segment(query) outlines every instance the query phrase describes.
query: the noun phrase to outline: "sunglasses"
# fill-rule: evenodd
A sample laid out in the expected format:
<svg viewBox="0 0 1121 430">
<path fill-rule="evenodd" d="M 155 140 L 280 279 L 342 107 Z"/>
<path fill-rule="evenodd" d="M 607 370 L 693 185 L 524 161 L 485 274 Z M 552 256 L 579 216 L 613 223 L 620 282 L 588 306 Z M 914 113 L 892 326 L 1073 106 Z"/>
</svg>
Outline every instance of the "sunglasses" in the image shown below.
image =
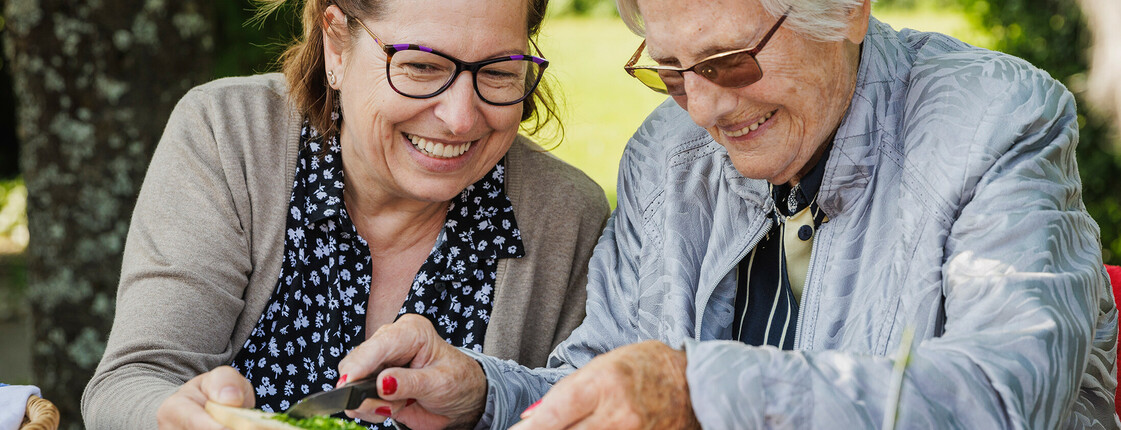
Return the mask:
<svg viewBox="0 0 1121 430">
<path fill-rule="evenodd" d="M 716 54 L 706 58 L 692 66 L 683 68 L 668 66 L 635 66 L 645 46 L 645 39 L 624 67 L 629 74 L 654 91 L 675 96 L 685 95 L 684 82 L 684 72 L 691 71 L 722 87 L 731 88 L 740 88 L 753 84 L 762 78 L 763 74 L 756 57 L 787 17 L 789 9 L 753 48 L 734 50 Z"/>
</svg>

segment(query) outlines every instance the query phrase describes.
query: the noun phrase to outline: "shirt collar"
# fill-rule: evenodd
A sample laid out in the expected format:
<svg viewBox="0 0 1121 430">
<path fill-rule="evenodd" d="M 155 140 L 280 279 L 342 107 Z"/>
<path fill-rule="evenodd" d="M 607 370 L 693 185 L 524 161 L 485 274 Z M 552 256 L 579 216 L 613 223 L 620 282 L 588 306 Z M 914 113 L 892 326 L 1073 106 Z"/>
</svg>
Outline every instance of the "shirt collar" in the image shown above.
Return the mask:
<svg viewBox="0 0 1121 430">
<path fill-rule="evenodd" d="M 776 185 L 772 187 L 772 197 L 776 203 L 776 207 L 784 216 L 791 216 L 800 211 L 814 202 L 821 184 L 824 173 L 824 167 L 827 163 L 832 147 L 830 143 L 820 158 L 807 174 L 800 179 L 798 188 L 792 195 L 796 199 L 794 211 L 790 210 L 787 203 L 791 195 L 791 187 L 787 184 Z"/>
</svg>

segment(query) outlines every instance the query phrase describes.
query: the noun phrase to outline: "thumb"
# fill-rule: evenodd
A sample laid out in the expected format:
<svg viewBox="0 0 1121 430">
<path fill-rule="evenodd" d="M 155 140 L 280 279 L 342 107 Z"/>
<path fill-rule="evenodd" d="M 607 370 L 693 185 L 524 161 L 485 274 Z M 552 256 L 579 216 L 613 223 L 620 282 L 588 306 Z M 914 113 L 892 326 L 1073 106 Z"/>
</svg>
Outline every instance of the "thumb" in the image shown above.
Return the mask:
<svg viewBox="0 0 1121 430">
<path fill-rule="evenodd" d="M 246 408 L 252 408 L 255 403 L 252 386 L 238 371 L 229 366 L 222 366 L 203 374 L 200 383 L 200 389 L 208 399 L 224 405 Z"/>
</svg>

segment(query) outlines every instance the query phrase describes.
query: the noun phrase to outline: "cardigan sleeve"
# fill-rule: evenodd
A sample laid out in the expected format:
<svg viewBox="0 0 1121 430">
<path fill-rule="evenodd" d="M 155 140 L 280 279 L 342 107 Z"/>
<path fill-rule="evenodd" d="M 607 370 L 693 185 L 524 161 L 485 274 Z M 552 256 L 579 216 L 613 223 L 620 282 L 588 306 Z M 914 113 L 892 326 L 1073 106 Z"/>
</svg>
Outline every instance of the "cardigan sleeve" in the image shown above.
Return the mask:
<svg viewBox="0 0 1121 430">
<path fill-rule="evenodd" d="M 230 340 L 244 305 L 243 295 L 253 268 L 248 237 L 232 188 L 245 186 L 238 175 L 231 176 L 226 169 L 213 131 L 211 99 L 206 91 L 197 88 L 185 95 L 175 108 L 152 159 L 134 211 L 126 243 L 114 321 L 104 356 L 83 395 L 82 410 L 86 425 L 92 429 L 155 428 L 157 407 L 184 382 L 230 360 L 235 349 Z"/>
</svg>

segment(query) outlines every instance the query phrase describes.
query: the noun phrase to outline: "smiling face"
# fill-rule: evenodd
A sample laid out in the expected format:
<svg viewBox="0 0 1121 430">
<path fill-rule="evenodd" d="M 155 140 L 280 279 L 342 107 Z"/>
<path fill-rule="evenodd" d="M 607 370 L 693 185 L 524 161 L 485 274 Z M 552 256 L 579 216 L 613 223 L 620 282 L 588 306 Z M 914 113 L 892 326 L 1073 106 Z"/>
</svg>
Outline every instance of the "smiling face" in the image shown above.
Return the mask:
<svg viewBox="0 0 1121 430">
<path fill-rule="evenodd" d="M 339 90 L 344 119 L 340 137 L 348 193 L 358 192 L 381 201 L 400 199 L 423 202 L 445 202 L 482 177 L 503 157 L 516 137 L 522 113 L 522 105 L 492 106 L 480 100 L 473 87 L 471 73 L 461 73 L 452 85 L 440 95 L 426 99 L 407 98 L 393 91 L 386 78 L 386 55 L 379 45 L 359 25 L 348 36 L 349 46 L 344 49 L 338 38 L 326 38 L 326 69 L 338 75 L 334 88 Z M 526 0 L 389 0 L 382 18 L 358 17 L 383 43 L 423 45 L 466 61 L 477 61 L 502 56 L 527 53 Z M 343 15 L 336 6 L 327 11 L 327 18 L 343 29 Z"/>
<path fill-rule="evenodd" d="M 824 42 L 805 38 L 784 23 L 756 57 L 764 75 L 758 82 L 742 88 L 723 88 L 691 72 L 684 73 L 685 94 L 672 97 L 701 126 L 726 148 L 733 164 L 743 176 L 779 184 L 798 179 L 813 166 L 846 111 L 853 93 L 860 53 L 859 45 L 867 28 L 867 7 L 850 13 L 850 26 L 843 40 Z M 778 19 L 766 13 L 757 0 L 710 0 L 702 2 L 685 2 L 678 0 L 639 0 L 638 5 L 645 24 L 648 53 L 661 65 L 687 67 L 720 52 L 753 47 Z"/>
</svg>

